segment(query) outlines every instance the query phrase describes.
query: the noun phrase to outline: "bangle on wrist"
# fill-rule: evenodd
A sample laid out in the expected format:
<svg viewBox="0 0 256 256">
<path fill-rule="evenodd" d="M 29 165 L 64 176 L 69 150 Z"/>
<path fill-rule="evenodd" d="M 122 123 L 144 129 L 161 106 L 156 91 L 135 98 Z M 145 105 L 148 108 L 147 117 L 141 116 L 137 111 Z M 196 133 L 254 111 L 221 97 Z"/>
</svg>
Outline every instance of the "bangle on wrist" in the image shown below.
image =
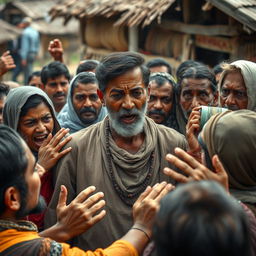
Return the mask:
<svg viewBox="0 0 256 256">
<path fill-rule="evenodd" d="M 134 226 L 130 229 L 133 229 L 141 231 L 143 234 L 144 232 L 144 234 L 147 238 L 149 242 L 151 240 L 149 235 L 143 228 Z"/>
</svg>

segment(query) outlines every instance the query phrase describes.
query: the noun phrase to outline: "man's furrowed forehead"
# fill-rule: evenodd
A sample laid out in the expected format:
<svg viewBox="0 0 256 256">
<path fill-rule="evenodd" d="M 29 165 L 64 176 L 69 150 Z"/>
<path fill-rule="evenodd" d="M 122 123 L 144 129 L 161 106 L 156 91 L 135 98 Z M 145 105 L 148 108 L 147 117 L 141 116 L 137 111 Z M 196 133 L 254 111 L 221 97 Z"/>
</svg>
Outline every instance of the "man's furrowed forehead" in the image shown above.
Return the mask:
<svg viewBox="0 0 256 256">
<path fill-rule="evenodd" d="M 181 90 L 183 91 L 188 90 L 197 90 L 195 91 L 206 90 L 211 89 L 211 82 L 207 79 L 195 79 L 187 78 L 182 81 L 182 86 Z"/>
<path fill-rule="evenodd" d="M 145 83 L 144 85 L 143 76 L 140 67 L 135 68 L 121 75 L 110 80 L 107 85 L 107 88 L 111 90 L 112 89 L 124 89 L 136 87 L 141 87 L 145 88 Z"/>
</svg>

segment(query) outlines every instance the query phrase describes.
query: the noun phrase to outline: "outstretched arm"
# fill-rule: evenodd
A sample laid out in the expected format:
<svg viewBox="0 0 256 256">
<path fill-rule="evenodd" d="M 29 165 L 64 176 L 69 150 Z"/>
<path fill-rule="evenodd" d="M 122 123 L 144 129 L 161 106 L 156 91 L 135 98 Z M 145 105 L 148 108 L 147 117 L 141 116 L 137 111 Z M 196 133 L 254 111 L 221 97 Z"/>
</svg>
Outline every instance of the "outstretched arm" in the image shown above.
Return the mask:
<svg viewBox="0 0 256 256">
<path fill-rule="evenodd" d="M 149 187 L 143 192 L 135 203 L 133 207 L 133 212 L 134 224 L 125 236 L 122 237 L 121 240 L 125 240 L 132 244 L 136 249 L 139 254 L 141 253 L 147 244 L 150 240 L 152 235 L 152 228 L 155 218 L 157 212 L 160 206 L 160 200 L 170 191 L 174 188 L 171 184 L 167 184 L 166 182 L 159 183 L 161 184 L 156 184 L 153 188 Z"/>
<path fill-rule="evenodd" d="M 59 195 L 59 199 L 56 211 L 57 211 L 57 217 L 58 221 L 55 225 L 41 232 L 40 236 L 44 237 L 48 237 L 54 240 L 59 242 L 63 242 L 69 240 L 74 237 L 84 232 L 98 222 L 105 216 L 106 212 L 102 209 L 105 205 L 105 201 L 102 199 L 104 195 L 101 191 L 93 195 L 92 194 L 96 189 L 93 185 L 80 192 L 78 196 L 68 205 L 66 205 L 67 197 L 67 191 L 66 187 L 62 185 L 61 190 Z"/>
<path fill-rule="evenodd" d="M 183 150 L 179 148 L 175 148 L 175 155 L 167 154 L 166 158 L 168 162 L 169 162 L 175 166 L 185 174 L 179 173 L 176 171 L 167 167 L 164 169 L 164 173 L 172 178 L 178 182 L 182 183 L 186 183 L 192 180 L 197 180 L 195 181 L 204 180 L 214 180 L 221 184 L 227 191 L 229 191 L 228 178 L 227 174 L 222 164 L 217 155 L 213 156 L 212 160 L 212 164 L 215 169 L 214 171 L 209 170 L 209 169 L 200 163 L 198 161 Z"/>
<path fill-rule="evenodd" d="M 11 56 L 9 51 L 5 51 L 7 52 L 4 52 L 2 56 L 0 58 L 0 76 L 2 76 L 10 70 L 16 67 L 16 66 L 12 57 L 13 56 Z"/>
</svg>

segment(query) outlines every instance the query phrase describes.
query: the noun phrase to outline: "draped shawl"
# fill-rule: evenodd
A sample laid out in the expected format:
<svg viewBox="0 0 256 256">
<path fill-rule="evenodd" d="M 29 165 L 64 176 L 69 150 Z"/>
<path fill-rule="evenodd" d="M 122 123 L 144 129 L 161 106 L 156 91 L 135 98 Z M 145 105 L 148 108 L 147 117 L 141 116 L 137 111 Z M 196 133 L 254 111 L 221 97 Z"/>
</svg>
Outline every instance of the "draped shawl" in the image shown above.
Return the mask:
<svg viewBox="0 0 256 256">
<path fill-rule="evenodd" d="M 226 112 L 213 116 L 206 124 L 202 132 L 203 133 L 203 137 L 208 149 L 210 157 L 217 153 L 228 174 L 230 187 L 231 188 L 230 192 L 237 198 L 243 202 L 248 203 L 256 203 L 256 162 L 255 158 L 256 146 L 256 134 L 255 130 L 256 124 L 256 113 L 249 110 L 240 110 L 232 112 Z"/>
<path fill-rule="evenodd" d="M 254 111 L 256 111 L 256 63 L 249 61 L 243 60 L 239 60 L 232 63 L 231 64 L 231 65 L 241 69 L 241 73 L 243 77 L 247 91 L 248 101 L 247 109 Z M 220 92 L 227 73 L 227 71 L 223 71 L 220 78 L 219 87 L 219 92 Z M 220 101 L 220 96 L 219 98 L 219 103 Z"/>
<path fill-rule="evenodd" d="M 83 123 L 78 116 L 73 106 L 72 97 L 72 93 L 75 82 L 79 76 L 83 75 L 86 72 L 82 72 L 78 74 L 72 79 L 72 80 L 70 84 L 67 98 L 67 102 L 62 109 L 58 115 L 57 118 L 61 126 L 61 127 L 68 128 L 70 129 L 70 133 L 73 133 L 78 131 L 91 125 L 103 120 L 106 115 L 107 115 L 107 111 L 106 107 L 102 106 L 99 114 L 97 118 L 93 123 L 87 124 Z"/>
<path fill-rule="evenodd" d="M 57 132 L 60 128 L 60 126 L 56 118 L 54 107 L 51 100 L 50 99 L 45 92 L 40 89 L 36 87 L 30 86 L 22 86 L 13 89 L 9 92 L 6 98 L 6 100 L 3 111 L 3 116 L 4 124 L 5 124 L 17 131 L 20 117 L 21 110 L 29 98 L 35 95 L 38 95 L 45 99 L 50 110 L 54 121 L 54 126 L 53 135 L 57 133 Z"/>
</svg>

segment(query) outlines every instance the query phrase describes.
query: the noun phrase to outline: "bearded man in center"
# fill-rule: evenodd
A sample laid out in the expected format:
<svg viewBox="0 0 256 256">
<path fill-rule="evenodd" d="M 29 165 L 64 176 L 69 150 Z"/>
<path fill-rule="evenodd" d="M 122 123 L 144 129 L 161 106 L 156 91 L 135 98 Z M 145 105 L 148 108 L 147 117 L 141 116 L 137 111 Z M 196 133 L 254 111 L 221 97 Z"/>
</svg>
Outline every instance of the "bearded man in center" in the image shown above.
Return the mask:
<svg viewBox="0 0 256 256">
<path fill-rule="evenodd" d="M 147 107 L 147 102 L 149 98 L 149 70 L 143 65 L 144 60 L 139 54 L 130 52 L 111 53 L 104 58 L 97 68 L 96 74 L 99 84 L 98 94 L 108 111 L 108 116 L 102 121 L 72 135 L 73 139 L 67 146 L 72 146 L 71 152 L 60 160 L 57 167 L 57 175 L 54 193 L 45 217 L 46 227 L 54 224 L 56 220 L 56 204 L 57 206 L 60 185 L 65 185 L 68 190 L 68 202 L 75 198 L 77 194 L 89 185 L 94 185 L 97 190 L 104 192 L 106 204 L 106 215 L 104 219 L 85 233 L 77 237 L 72 241 L 72 245 L 85 249 L 90 250 L 100 247 L 104 248 L 127 232 L 132 225 L 132 205 L 143 191 L 149 186 L 153 186 L 162 181 L 173 182 L 170 177 L 165 176 L 163 172 L 164 167 L 176 168 L 168 163 L 165 157 L 167 153 L 173 153 L 175 147 L 186 148 L 187 144 L 184 136 L 172 129 L 155 123 L 152 119 L 146 117 Z"/>
</svg>

